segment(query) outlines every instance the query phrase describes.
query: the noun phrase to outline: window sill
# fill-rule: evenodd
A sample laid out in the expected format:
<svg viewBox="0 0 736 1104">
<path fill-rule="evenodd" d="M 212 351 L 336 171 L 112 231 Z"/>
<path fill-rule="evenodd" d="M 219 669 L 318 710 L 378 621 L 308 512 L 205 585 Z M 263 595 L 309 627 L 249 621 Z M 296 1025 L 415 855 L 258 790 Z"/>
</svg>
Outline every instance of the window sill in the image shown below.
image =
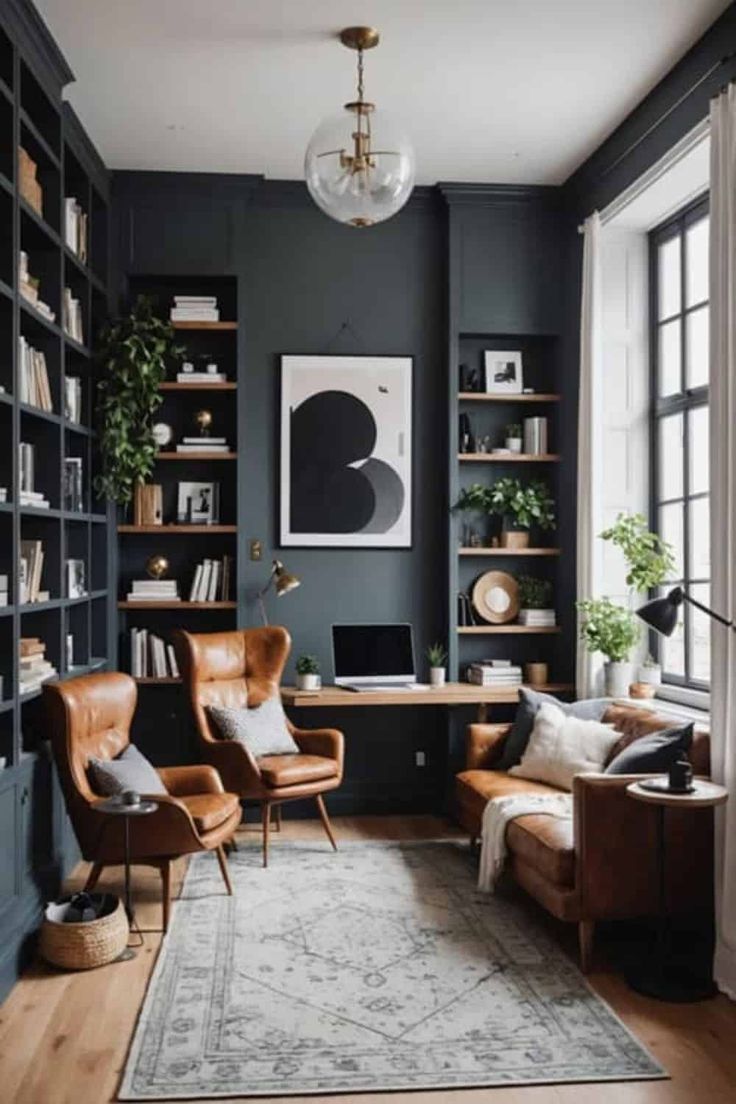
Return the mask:
<svg viewBox="0 0 736 1104">
<path fill-rule="evenodd" d="M 710 724 L 709 704 L 709 694 L 695 691 L 663 686 L 659 688 L 655 698 L 647 699 L 619 698 L 614 701 L 618 704 L 648 709 L 677 721 L 691 721 L 707 729 Z"/>
</svg>

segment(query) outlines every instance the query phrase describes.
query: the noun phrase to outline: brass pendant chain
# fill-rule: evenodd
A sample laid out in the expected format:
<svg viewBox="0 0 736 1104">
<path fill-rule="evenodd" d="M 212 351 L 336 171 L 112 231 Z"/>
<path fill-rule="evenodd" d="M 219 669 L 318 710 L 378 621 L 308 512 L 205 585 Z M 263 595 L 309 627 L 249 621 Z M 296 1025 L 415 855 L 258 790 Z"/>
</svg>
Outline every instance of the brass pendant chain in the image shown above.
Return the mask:
<svg viewBox="0 0 736 1104">
<path fill-rule="evenodd" d="M 358 48 L 358 60 L 357 64 L 358 76 L 357 88 L 358 94 L 358 101 L 362 106 L 364 95 L 363 70 L 363 48 Z"/>
</svg>

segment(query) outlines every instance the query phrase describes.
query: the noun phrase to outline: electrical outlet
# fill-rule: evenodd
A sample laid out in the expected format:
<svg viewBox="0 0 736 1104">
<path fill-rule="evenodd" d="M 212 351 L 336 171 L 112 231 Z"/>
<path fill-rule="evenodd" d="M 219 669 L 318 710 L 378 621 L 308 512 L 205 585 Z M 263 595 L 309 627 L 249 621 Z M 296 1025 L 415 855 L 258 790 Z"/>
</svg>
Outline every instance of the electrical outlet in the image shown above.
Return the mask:
<svg viewBox="0 0 736 1104">
<path fill-rule="evenodd" d="M 254 562 L 258 562 L 262 560 L 263 554 L 262 542 L 257 539 L 250 540 L 250 560 Z"/>
<path fill-rule="evenodd" d="M 426 767 L 426 753 L 423 751 L 415 751 L 415 763 L 417 767 Z"/>
</svg>

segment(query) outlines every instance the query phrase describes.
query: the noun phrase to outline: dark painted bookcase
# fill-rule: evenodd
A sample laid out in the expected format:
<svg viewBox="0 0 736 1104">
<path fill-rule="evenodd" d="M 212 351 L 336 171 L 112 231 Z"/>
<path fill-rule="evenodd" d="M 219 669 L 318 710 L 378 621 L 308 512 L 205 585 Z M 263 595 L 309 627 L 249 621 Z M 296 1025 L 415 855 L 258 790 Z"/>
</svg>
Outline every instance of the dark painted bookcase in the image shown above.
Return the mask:
<svg viewBox="0 0 736 1104">
<path fill-rule="evenodd" d="M 40 688 L 22 694 L 19 678 L 19 642 L 22 637 L 39 637 L 46 645 L 46 655 L 62 679 L 106 666 L 111 637 L 111 603 L 108 587 L 108 520 L 106 504 L 95 501 L 92 485 L 97 465 L 92 415 L 95 374 L 93 351 L 94 335 L 107 312 L 109 176 L 70 107 L 61 101 L 62 86 L 73 77 L 33 8 L 23 3 L 5 4 L 0 25 L 0 399 L 0 486 L 7 488 L 7 500 L 0 503 L 0 574 L 8 576 L 8 604 L 0 608 L 0 673 L 4 682 L 0 710 L 0 754 L 5 760 L 0 779 L 0 997 L 14 978 L 25 936 L 38 922 L 39 910 L 76 857 L 76 847 L 52 767 Z M 52 408 L 49 412 L 19 399 L 19 343 L 21 337 L 45 356 Z M 49 600 L 21 604 L 20 542 L 42 540 L 45 555 L 40 589 L 49 593 Z M 64 196 L 74 196 L 88 219 L 88 257 L 83 261 L 65 244 Z M 47 498 L 48 508 L 20 505 L 20 442 L 31 443 L 35 449 L 35 488 Z M 30 272 L 40 279 L 39 295 L 56 315 L 52 322 L 20 293 L 19 251 L 28 253 Z M 22 196 L 19 146 L 34 160 L 44 197 L 41 213 Z M 62 303 L 65 287 L 80 304 L 84 343 L 69 338 L 63 326 Z M 72 509 L 64 488 L 64 460 L 74 457 L 82 461 L 81 509 Z M 85 562 L 86 585 L 84 596 L 69 597 L 65 569 L 67 558 Z M 64 400 L 66 376 L 80 379 L 81 419 L 66 417 Z M 74 650 L 69 663 L 65 646 L 67 634 L 74 636 Z"/>
</svg>

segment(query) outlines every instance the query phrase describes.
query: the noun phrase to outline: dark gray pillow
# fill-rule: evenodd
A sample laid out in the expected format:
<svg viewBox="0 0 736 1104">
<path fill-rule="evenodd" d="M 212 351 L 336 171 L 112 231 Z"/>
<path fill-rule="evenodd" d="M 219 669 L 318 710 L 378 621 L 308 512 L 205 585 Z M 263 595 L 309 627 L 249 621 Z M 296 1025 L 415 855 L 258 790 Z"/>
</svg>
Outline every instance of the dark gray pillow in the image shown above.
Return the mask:
<svg viewBox="0 0 736 1104">
<path fill-rule="evenodd" d="M 520 762 L 526 749 L 534 724 L 537 711 L 543 703 L 551 703 L 557 706 L 566 714 L 584 720 L 600 721 L 606 709 L 610 703 L 608 699 L 589 699 L 571 703 L 563 703 L 551 695 L 524 687 L 519 690 L 519 702 L 512 727 L 504 743 L 500 759 L 493 768 L 506 771 Z"/>
<path fill-rule="evenodd" d="M 226 707 L 208 706 L 208 712 L 223 739 L 236 740 L 242 743 L 256 758 L 269 755 L 296 754 L 300 751 L 287 726 L 286 719 L 280 697 L 272 697 L 256 707 L 238 709 Z"/>
<path fill-rule="evenodd" d="M 108 760 L 90 757 L 88 763 L 93 789 L 106 796 L 115 796 L 131 790 L 143 795 L 164 794 L 168 792 L 155 768 L 134 745 L 129 744 L 116 759 Z"/>
<path fill-rule="evenodd" d="M 604 773 L 617 774 L 667 773 L 671 765 L 686 754 L 692 744 L 693 724 L 650 733 L 631 742 L 608 764 Z"/>
</svg>

